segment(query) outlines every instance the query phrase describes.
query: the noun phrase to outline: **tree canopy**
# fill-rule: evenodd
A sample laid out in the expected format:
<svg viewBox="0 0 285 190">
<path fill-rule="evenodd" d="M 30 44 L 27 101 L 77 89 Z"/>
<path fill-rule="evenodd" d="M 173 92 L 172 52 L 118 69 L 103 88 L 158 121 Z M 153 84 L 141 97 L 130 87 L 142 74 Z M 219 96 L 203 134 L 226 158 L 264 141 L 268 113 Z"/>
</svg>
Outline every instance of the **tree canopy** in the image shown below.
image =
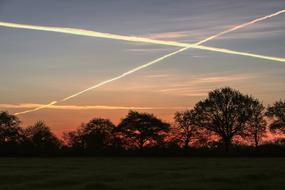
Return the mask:
<svg viewBox="0 0 285 190">
<path fill-rule="evenodd" d="M 273 106 L 269 106 L 267 110 L 266 114 L 269 118 L 273 120 L 273 121 L 270 125 L 270 127 L 271 131 L 275 132 L 280 131 L 284 133 L 285 133 L 285 101 L 281 101 L 281 100 L 274 103 Z"/>
<path fill-rule="evenodd" d="M 154 145 L 158 145 L 163 142 L 165 135 L 169 130 L 170 126 L 169 124 L 164 122 L 156 117 L 152 114 L 146 113 L 141 113 L 134 111 L 130 111 L 124 119 L 122 119 L 122 120 L 118 126 L 117 131 L 121 133 L 123 137 L 127 139 L 127 141 L 131 142 L 133 147 L 134 146 L 140 149 L 143 149 L 147 144 L 152 146 Z"/>
<path fill-rule="evenodd" d="M 233 137 L 238 136 L 244 136 L 244 131 L 248 126 L 249 121 L 251 121 L 254 113 L 253 108 L 260 104 L 258 100 L 248 95 L 244 95 L 237 90 L 227 87 L 225 88 L 217 89 L 210 92 L 208 96 L 205 100 L 200 101 L 196 104 L 194 108 L 195 116 L 195 124 L 202 128 L 204 128 L 213 132 L 221 138 L 223 143 L 226 150 L 228 150 L 232 143 Z"/>
<path fill-rule="evenodd" d="M 7 112 L 0 112 L 0 155 L 53 155 L 74 153 L 77 155 L 100 155 L 122 153 L 122 154 L 143 153 L 147 155 L 149 153 L 162 153 L 167 152 L 181 154 L 188 153 L 197 149 L 210 151 L 215 150 L 230 153 L 238 148 L 249 149 L 253 149 L 257 153 L 260 149 L 264 148 L 272 154 L 276 150 L 280 152 L 284 152 L 285 148 L 284 138 L 278 133 L 285 134 L 285 101 L 277 101 L 271 106 L 265 108 L 261 102 L 252 96 L 244 94 L 237 90 L 228 87 L 211 90 L 207 97 L 199 102 L 191 109 L 181 110 L 175 113 L 174 118 L 174 123 L 170 124 L 149 113 L 134 111 L 130 110 L 126 116 L 116 125 L 108 119 L 97 117 L 93 118 L 89 122 L 81 124 L 77 129 L 64 133 L 63 139 L 58 138 L 52 131 L 44 121 L 38 121 L 26 128 L 22 127 L 22 124 L 18 117 Z M 270 133 L 275 139 L 264 138 Z"/>
<path fill-rule="evenodd" d="M 74 131 L 65 134 L 65 138 L 67 141 L 69 145 L 79 148 L 82 148 L 86 150 L 102 150 L 105 148 L 111 147 L 113 143 L 114 137 L 114 130 L 115 126 L 110 120 L 101 118 L 95 118 L 86 123 L 87 124 L 82 124 L 80 128 Z"/>
<path fill-rule="evenodd" d="M 34 153 L 40 153 L 38 152 L 47 153 L 51 153 L 57 151 L 60 147 L 61 143 L 59 139 L 53 134 L 48 126 L 42 121 L 37 121 L 35 124 L 28 127 L 24 130 L 25 137 L 28 144 L 31 148 Z"/>
<path fill-rule="evenodd" d="M 22 128 L 20 126 L 20 121 L 16 116 L 12 115 L 7 112 L 0 112 L 0 149 L 2 150 L 0 153 L 3 154 L 13 153 L 17 151 L 17 146 L 23 142 L 24 141 L 24 137 Z"/>
<path fill-rule="evenodd" d="M 180 131 L 180 139 L 182 140 L 183 144 L 184 145 L 182 145 L 184 149 L 188 148 L 191 139 L 197 137 L 198 132 L 199 128 L 198 127 L 195 123 L 195 117 L 194 110 L 186 110 L 184 111 L 176 112 L 174 118 L 175 122 L 177 125 Z"/>
</svg>

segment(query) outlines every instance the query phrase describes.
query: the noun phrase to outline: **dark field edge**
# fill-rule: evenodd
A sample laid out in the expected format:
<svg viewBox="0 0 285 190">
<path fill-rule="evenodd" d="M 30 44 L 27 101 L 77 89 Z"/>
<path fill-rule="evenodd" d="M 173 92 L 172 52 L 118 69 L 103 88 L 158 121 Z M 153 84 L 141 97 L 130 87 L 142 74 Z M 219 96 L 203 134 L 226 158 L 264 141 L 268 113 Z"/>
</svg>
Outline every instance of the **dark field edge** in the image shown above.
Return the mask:
<svg viewBox="0 0 285 190">
<path fill-rule="evenodd" d="M 35 152 L 26 152 L 23 150 L 19 150 L 15 152 L 1 153 L 0 151 L 0 158 L 3 157 L 285 157 L 285 146 L 269 145 L 265 145 L 257 148 L 251 147 L 235 147 L 228 151 L 227 152 L 222 149 L 195 148 L 181 149 L 161 149 L 157 148 L 141 150 L 118 150 L 114 149 L 97 151 L 87 151 L 67 149 L 62 149 L 56 152 L 51 153 Z"/>
</svg>

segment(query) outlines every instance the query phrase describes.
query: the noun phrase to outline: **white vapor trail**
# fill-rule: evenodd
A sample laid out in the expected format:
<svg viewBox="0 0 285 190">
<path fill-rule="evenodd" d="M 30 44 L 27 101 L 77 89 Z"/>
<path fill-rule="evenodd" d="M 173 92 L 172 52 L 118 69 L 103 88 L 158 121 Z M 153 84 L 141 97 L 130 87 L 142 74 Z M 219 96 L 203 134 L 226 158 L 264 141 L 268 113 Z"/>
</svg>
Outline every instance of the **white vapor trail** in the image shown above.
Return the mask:
<svg viewBox="0 0 285 190">
<path fill-rule="evenodd" d="M 137 67 L 118 76 L 105 81 L 99 83 L 91 87 L 74 94 L 63 99 L 59 101 L 54 101 L 46 105 L 29 110 L 24 111 L 15 113 L 15 115 L 19 115 L 28 113 L 43 109 L 47 107 L 52 106 L 58 103 L 66 101 L 82 94 L 89 91 L 107 84 L 124 77 L 138 71 L 142 69 L 150 66 L 167 58 L 180 52 L 188 48 L 183 48 L 179 50 L 171 53 L 159 58 L 152 61 L 148 63 Z"/>
<path fill-rule="evenodd" d="M 285 58 L 261 55 L 245 52 L 236 51 L 222 48 L 217 48 L 213 47 L 203 46 L 198 43 L 194 44 L 190 43 L 183 43 L 179 42 L 171 41 L 158 40 L 140 37 L 132 36 L 120 35 L 108 33 L 104 33 L 95 31 L 76 28 L 58 27 L 43 26 L 35 25 L 22 24 L 7 22 L 0 22 L 0 26 L 4 27 L 13 28 L 17 28 L 35 30 L 55 32 L 69 34 L 94 37 L 99 38 L 103 38 L 116 40 L 120 40 L 134 42 L 139 42 L 156 44 L 172 46 L 191 48 L 206 50 L 215 52 L 219 52 L 229 54 L 246 56 L 251 57 L 268 60 L 281 62 L 285 62 Z M 271 17 L 279 15 L 285 13 L 285 9 L 272 14 L 267 16 L 263 20 Z M 217 34 L 219 37 L 223 33 Z M 231 31 L 236 30 L 234 29 L 230 29 Z M 212 36 L 212 39 L 216 37 Z M 227 33 L 227 31 L 224 32 Z"/>
<path fill-rule="evenodd" d="M 45 107 L 49 109 L 64 110 L 94 110 L 98 109 L 103 110 L 101 109 L 108 110 L 131 110 L 129 109 L 138 110 L 155 110 L 174 109 L 180 109 L 183 107 L 147 107 L 127 106 L 118 106 L 98 105 L 82 105 L 84 106 L 76 105 L 51 105 L 47 107 Z M 17 109 L 23 109 L 21 108 L 27 109 L 36 108 L 44 106 L 47 106 L 42 104 L 27 103 L 25 104 L 0 104 L 0 108 Z"/>
<path fill-rule="evenodd" d="M 105 81 L 99 83 L 91 87 L 77 93 L 65 98 L 61 100 L 61 102 L 66 101 L 77 96 L 86 92 L 94 89 L 104 85 L 106 84 L 114 81 L 124 77 L 138 71 L 150 66 L 167 58 L 174 55 L 187 49 L 188 48 L 183 48 L 179 50 L 168 54 L 161 57 L 145 64 L 137 67 L 122 74 L 118 76 Z"/>
<path fill-rule="evenodd" d="M 84 93 L 112 82 L 119 79 L 138 71 L 145 68 L 157 63 L 167 58 L 186 50 L 190 48 L 201 47 L 205 47 L 208 49 L 213 49 L 214 52 L 216 48 L 208 47 L 204 46 L 200 46 L 200 44 L 202 44 L 208 41 L 219 37 L 230 32 L 232 32 L 250 25 L 267 19 L 281 14 L 285 13 L 285 9 L 280 11 L 279 11 L 269 15 L 256 19 L 246 23 L 235 26 L 227 30 L 214 35 L 207 38 L 194 44 L 188 45 L 184 45 L 187 43 L 182 43 L 174 42 L 172 43 L 179 44 L 184 44 L 183 48 L 176 51 L 163 56 L 159 58 L 145 64 L 137 67 L 122 74 L 118 76 L 105 81 L 99 83 L 86 89 L 67 97 L 59 101 L 54 101 L 46 105 L 30 110 L 15 113 L 15 115 L 18 115 L 36 111 L 53 105 L 62 102 L 66 101 Z M 252 56 L 252 54 L 240 52 L 235 53 L 235 51 L 224 49 L 222 49 L 223 51 L 221 52 L 224 52 L 232 54 L 245 55 L 259 58 L 263 58 L 267 57 L 266 59 L 268 58 L 267 56 L 257 55 Z M 285 58 L 277 58 L 271 57 L 268 59 L 278 61 L 285 62 Z M 153 41 L 161 41 L 159 40 L 150 40 Z M 138 38 L 136 37 L 130 37 L 136 39 Z M 222 50 L 219 48 L 218 47 L 218 51 Z M 0 24 L 1 26 L 1 21 Z"/>
</svg>

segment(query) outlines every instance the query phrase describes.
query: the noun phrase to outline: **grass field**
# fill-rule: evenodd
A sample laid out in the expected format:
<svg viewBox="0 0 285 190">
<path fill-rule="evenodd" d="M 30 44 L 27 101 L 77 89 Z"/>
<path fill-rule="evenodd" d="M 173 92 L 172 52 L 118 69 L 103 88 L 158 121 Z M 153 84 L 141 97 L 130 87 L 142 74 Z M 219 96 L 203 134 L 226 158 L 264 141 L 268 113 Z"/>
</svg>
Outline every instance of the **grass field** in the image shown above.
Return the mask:
<svg viewBox="0 0 285 190">
<path fill-rule="evenodd" d="M 59 189 L 63 190 L 68 189 L 156 189 L 236 189 L 242 190 L 247 189 L 267 189 L 285 189 L 285 158 L 0 158 L 0 189 L 6 190 L 13 189 L 26 190 L 38 189 Z"/>
</svg>

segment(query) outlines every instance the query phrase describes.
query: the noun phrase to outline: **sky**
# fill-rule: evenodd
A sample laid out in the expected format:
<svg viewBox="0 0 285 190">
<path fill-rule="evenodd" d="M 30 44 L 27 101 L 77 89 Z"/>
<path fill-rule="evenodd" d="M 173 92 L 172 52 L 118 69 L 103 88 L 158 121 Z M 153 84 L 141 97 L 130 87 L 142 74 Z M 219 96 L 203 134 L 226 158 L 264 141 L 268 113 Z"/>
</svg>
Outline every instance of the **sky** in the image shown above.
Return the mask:
<svg viewBox="0 0 285 190">
<path fill-rule="evenodd" d="M 285 97 L 285 63 L 194 49 L 189 49 L 154 65 L 60 104 L 50 109 L 45 109 L 19 116 L 25 126 L 29 125 L 38 120 L 43 120 L 58 134 L 75 128 L 95 117 L 109 118 L 116 124 L 130 109 L 153 113 L 164 120 L 172 122 L 173 114 L 177 111 L 193 107 L 197 101 L 204 99 L 209 91 L 219 87 L 229 86 L 237 89 L 246 94 L 250 94 L 258 98 L 266 105 Z M 175 47 L 133 42 L 128 42 L 41 31 L 0 27 L 0 110 L 5 110 L 14 113 L 66 97 L 100 82 L 116 76 L 131 69 L 179 49 Z M 285 8 L 285 0 L 199 0 L 151 0 L 147 1 L 133 0 L 83 0 L 79 1 L 73 0 L 0 0 L 0 22 L 11 22 L 23 24 L 79 28 L 123 35 L 131 35 L 155 39 L 194 43 L 229 28 L 272 13 Z M 270 56 L 285 57 L 285 13 L 231 33 L 203 44 L 210 46 L 248 52 Z"/>
</svg>

